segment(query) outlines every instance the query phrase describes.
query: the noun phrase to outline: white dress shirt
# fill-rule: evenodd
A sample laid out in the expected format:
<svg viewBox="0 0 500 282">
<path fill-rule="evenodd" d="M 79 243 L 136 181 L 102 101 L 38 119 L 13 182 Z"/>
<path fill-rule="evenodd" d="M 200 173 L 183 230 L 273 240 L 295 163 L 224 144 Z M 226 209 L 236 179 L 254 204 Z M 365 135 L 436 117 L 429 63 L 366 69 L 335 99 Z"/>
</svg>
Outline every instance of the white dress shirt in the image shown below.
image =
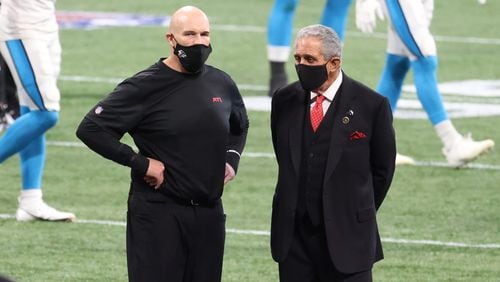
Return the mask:
<svg viewBox="0 0 500 282">
<path fill-rule="evenodd" d="M 329 88 L 322 94 L 325 98 L 322 104 L 323 112 L 325 115 L 327 111 L 334 98 L 338 91 L 343 80 L 343 77 L 342 72 L 339 72 L 339 75 Z M 318 94 L 313 92 L 310 92 L 310 96 L 311 100 L 315 100 L 315 99 Z M 311 109 L 315 104 L 316 102 L 310 104 Z"/>
</svg>

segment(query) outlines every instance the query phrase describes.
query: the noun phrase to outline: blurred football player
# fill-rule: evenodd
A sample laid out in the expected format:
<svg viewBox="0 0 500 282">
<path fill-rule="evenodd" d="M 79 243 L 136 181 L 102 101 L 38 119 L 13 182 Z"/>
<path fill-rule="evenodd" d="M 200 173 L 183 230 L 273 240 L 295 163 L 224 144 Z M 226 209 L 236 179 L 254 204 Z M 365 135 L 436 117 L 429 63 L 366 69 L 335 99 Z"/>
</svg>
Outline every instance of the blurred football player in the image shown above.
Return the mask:
<svg viewBox="0 0 500 282">
<path fill-rule="evenodd" d="M 356 25 L 363 32 L 372 33 L 375 27 L 377 18 L 384 19 L 384 14 L 388 19 L 388 41 L 385 65 L 378 85 L 377 91 L 388 98 L 394 113 L 402 91 L 403 82 L 408 71 L 412 68 L 418 98 L 421 103 L 444 146 L 442 150 L 450 166 L 457 167 L 463 166 L 494 147 L 494 141 L 489 139 L 475 142 L 470 135 L 464 136 L 457 131 L 448 117 L 439 92 L 436 73 L 438 65 L 437 53 L 435 41 L 429 30 L 433 14 L 434 0 L 356 0 Z"/>
<path fill-rule="evenodd" d="M 72 221 L 75 217 L 73 213 L 59 211 L 47 205 L 42 199 L 42 177 L 45 160 L 45 132 L 56 124 L 59 117 L 59 104 L 60 94 L 56 84 L 60 68 L 61 49 L 58 34 L 58 27 L 55 15 L 55 0 L 2 0 L 0 8 L 0 51 L 11 72 L 17 87 L 21 111 L 21 116 L 8 128 L 0 139 L 0 164 L 16 153 L 20 153 L 22 176 L 22 190 L 18 199 L 19 205 L 16 214 L 17 221 L 26 221 L 38 219 L 53 221 Z"/>
<path fill-rule="evenodd" d="M 285 68 L 285 64 L 289 58 L 294 16 L 299 0 L 275 0 L 269 17 L 267 39 L 268 44 L 267 49 L 267 53 L 271 72 L 269 86 L 269 97 L 279 88 L 287 84 L 288 80 Z M 320 23 L 333 29 L 339 36 L 342 41 L 344 38 L 344 32 L 348 17 L 348 10 L 352 0 L 327 0 L 324 7 Z"/>
</svg>

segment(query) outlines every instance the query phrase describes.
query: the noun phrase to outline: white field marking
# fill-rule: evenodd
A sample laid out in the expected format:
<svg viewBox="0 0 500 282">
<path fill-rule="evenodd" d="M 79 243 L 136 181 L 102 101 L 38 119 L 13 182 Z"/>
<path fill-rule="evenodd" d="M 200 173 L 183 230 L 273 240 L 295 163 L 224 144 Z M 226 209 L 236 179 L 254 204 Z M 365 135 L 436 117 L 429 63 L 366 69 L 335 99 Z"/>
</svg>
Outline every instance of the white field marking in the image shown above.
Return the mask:
<svg viewBox="0 0 500 282">
<path fill-rule="evenodd" d="M 500 97 L 500 80 L 468 80 L 464 81 L 446 82 L 438 84 L 441 93 L 446 94 L 473 97 Z M 466 102 L 468 103 L 452 102 L 444 102 L 450 118 L 487 116 L 500 115 L 500 105 L 495 103 L 491 104 Z M 419 101 L 414 99 L 401 99 L 398 103 L 398 110 L 396 111 L 395 118 L 402 119 L 427 119 L 427 115 L 423 110 Z M 244 99 L 248 110 L 259 111 L 270 111 L 271 105 L 270 97 L 264 96 L 245 96 Z M 61 76 L 60 79 L 67 81 L 104 83 L 117 84 L 124 80 L 119 78 L 85 77 L 87 76 Z M 243 90 L 263 92 L 267 91 L 268 87 L 263 85 L 239 84 L 239 89 Z M 402 91 L 415 93 L 416 90 L 414 85 L 405 85 Z"/>
<path fill-rule="evenodd" d="M 471 97 L 500 97 L 500 80 L 490 80 L 472 79 L 467 80 L 455 81 L 448 81 L 439 83 L 438 88 L 440 93 L 443 94 Z M 403 91 L 406 92 L 416 93 L 416 86 L 412 84 L 408 84 L 403 86 Z"/>
<path fill-rule="evenodd" d="M 446 102 L 445 100 L 444 105 L 447 110 L 448 114 L 451 118 L 468 117 L 495 116 L 500 115 L 500 104 L 496 103 L 463 102 Z M 398 107 L 395 113 L 395 118 L 400 119 L 427 119 L 427 115 L 423 109 L 419 100 L 415 99 L 407 99 L 403 98 L 398 101 Z M 243 97 L 247 110 L 252 111 L 260 111 L 269 112 L 271 109 L 271 98 L 266 96 L 245 96 Z M 471 94 L 466 97 L 478 97 Z"/>
<path fill-rule="evenodd" d="M 500 249 L 500 244 L 493 243 L 489 244 L 471 244 L 456 242 L 450 242 L 431 240 L 410 240 L 406 239 L 386 238 L 381 238 L 382 242 L 392 243 L 399 244 L 407 244 L 428 245 L 432 245 L 449 247 L 470 248 L 493 249 Z"/>
<path fill-rule="evenodd" d="M 434 35 L 434 39 L 439 42 L 457 43 L 472 44 L 495 45 L 500 45 L 500 38 L 488 38 L 470 37 L 454 36 Z M 385 33 L 375 32 L 371 34 L 366 34 L 361 32 L 353 31 L 347 31 L 346 34 L 353 37 L 371 37 L 381 39 L 387 39 L 387 34 Z"/>
<path fill-rule="evenodd" d="M 246 32 L 265 33 L 267 30 L 267 28 L 262 26 L 242 25 L 233 25 L 215 24 L 211 24 L 211 29 L 216 30 L 228 31 L 241 32 Z"/>
<path fill-rule="evenodd" d="M 496 165 L 476 163 L 470 163 L 465 166 L 459 169 L 467 169 L 488 170 L 500 170 L 500 165 Z M 416 161 L 413 166 L 424 167 L 442 167 L 457 168 L 452 166 L 445 162 L 427 161 Z M 275 155 L 273 153 L 257 152 L 244 152 L 242 157 L 255 158 L 275 158 Z"/>
<path fill-rule="evenodd" d="M 59 80 L 67 81 L 84 82 L 95 82 L 102 83 L 117 84 L 123 81 L 125 79 L 119 78 L 109 78 L 97 77 L 77 76 L 71 76 L 61 75 L 60 77 L 59 75 Z"/>
<path fill-rule="evenodd" d="M 500 104 L 492 103 L 463 102 L 448 102 L 444 101 L 444 106 L 450 118 L 479 117 L 496 116 L 500 116 Z M 428 117 L 422 106 L 421 101 L 414 99 L 399 99 L 397 107 L 394 116 L 397 119 L 428 119 Z"/>
<path fill-rule="evenodd" d="M 414 240 L 408 239 L 386 238 L 381 238 L 382 242 L 392 243 L 397 244 L 402 244 L 431 245 L 447 247 L 468 248 L 491 249 L 500 249 L 500 244 L 493 243 L 481 244 L 473 244 L 457 242 L 451 242 L 432 240 Z M 126 226 L 126 222 L 122 221 L 100 220 L 94 220 L 76 219 L 74 223 L 91 224 L 111 226 Z M 266 236 L 270 236 L 270 232 L 261 230 L 245 230 L 239 229 L 227 228 L 226 231 L 228 233 L 245 235 Z M 9 214 L 0 214 L 0 219 L 14 219 L 16 216 Z"/>
<path fill-rule="evenodd" d="M 444 105 L 448 112 L 448 116 L 452 118 L 467 117 L 496 116 L 500 115 L 500 104 L 492 103 L 462 102 L 444 102 Z M 395 118 L 400 119 L 428 119 L 427 115 L 423 109 L 419 100 L 413 99 L 403 99 L 398 100 L 398 107 L 395 113 Z M 243 97 L 247 110 L 252 111 L 260 111 L 269 112 L 271 109 L 271 98 L 267 96 L 245 96 Z"/>
<path fill-rule="evenodd" d="M 64 147 L 86 147 L 86 145 L 80 142 L 62 141 L 46 141 L 46 144 L 51 146 Z"/>
<path fill-rule="evenodd" d="M 439 83 L 438 87 L 440 92 L 444 94 L 475 97 L 500 97 L 500 80 L 488 80 L 473 79 L 469 80 L 444 82 Z M 63 81 L 86 82 L 91 82 L 115 84 L 122 82 L 125 78 L 106 78 L 100 77 L 74 76 L 62 75 L 58 78 Z M 265 85 L 245 84 L 238 84 L 238 88 L 241 90 L 255 91 L 262 92 L 267 92 L 269 88 Z M 403 85 L 403 91 L 406 92 L 416 93 L 416 89 L 415 85 Z M 265 100 L 268 97 L 261 97 Z"/>
<path fill-rule="evenodd" d="M 500 81 L 496 80 L 470 80 L 460 82 L 440 83 L 440 89 L 443 89 L 443 93 L 471 97 L 500 97 Z M 491 116 L 496 116 L 500 115 L 500 104 L 495 103 L 455 102 L 445 102 L 445 108 L 447 109 L 449 117 L 453 118 Z M 428 119 L 427 115 L 423 109 L 421 103 L 415 99 L 400 99 L 398 102 L 398 108 L 395 114 L 395 118 L 400 119 Z M 264 96 L 244 96 L 243 99 L 248 110 L 269 112 L 271 107 L 271 101 L 270 97 Z M 124 80 L 117 78 L 88 77 L 84 76 L 61 76 L 59 80 L 82 82 L 91 82 L 116 84 Z M 267 91 L 268 87 L 262 85 L 240 84 L 238 86 L 241 90 L 256 91 Z M 410 92 L 414 92 L 416 87 L 406 84 L 404 90 Z"/>
<path fill-rule="evenodd" d="M 500 170 L 500 165 L 496 165 L 476 163 L 470 163 L 462 168 L 463 169 L 491 170 Z M 46 144 L 50 146 L 63 147 L 85 147 L 87 146 L 80 142 L 60 141 L 47 141 Z M 444 162 L 426 161 L 417 161 L 414 166 L 425 167 L 444 167 L 455 168 Z M 250 158 L 275 158 L 275 155 L 273 153 L 261 152 L 244 152 L 242 156 Z"/>
</svg>

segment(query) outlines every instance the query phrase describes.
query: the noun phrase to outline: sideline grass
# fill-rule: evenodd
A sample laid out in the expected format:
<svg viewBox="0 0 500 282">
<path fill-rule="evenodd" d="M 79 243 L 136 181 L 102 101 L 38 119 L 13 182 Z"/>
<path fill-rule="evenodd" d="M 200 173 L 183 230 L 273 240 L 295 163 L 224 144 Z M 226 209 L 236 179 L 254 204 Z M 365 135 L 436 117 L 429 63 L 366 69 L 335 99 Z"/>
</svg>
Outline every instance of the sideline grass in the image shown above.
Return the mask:
<svg viewBox="0 0 500 282">
<path fill-rule="evenodd" d="M 382 237 L 405 239 L 452 241 L 473 244 L 500 243 L 500 173 L 490 170 L 460 170 L 432 167 L 399 167 L 387 199 L 378 214 Z M 11 219 L 0 219 L 0 272 L 20 281 L 127 281 L 124 227 L 87 224 L 69 224 L 40 222 L 19 223 Z M 124 221 L 128 186 L 128 170 L 101 158 L 84 148 L 49 146 L 44 183 L 44 199 L 58 208 L 75 212 L 79 218 Z M 148 66 L 166 54 L 166 44 L 163 40 L 164 27 L 128 27 L 91 30 L 61 30 L 63 50 L 63 75 L 78 75 L 96 77 L 126 77 Z M 500 276 L 500 250 L 384 243 L 385 260 L 377 264 L 374 271 L 375 281 L 497 281 Z M 262 230 L 269 230 L 270 210 L 276 177 L 276 164 L 273 158 L 243 158 L 237 179 L 225 188 L 224 200 L 228 228 Z M 265 57 L 265 33 L 213 30 L 214 51 L 209 62 L 229 72 L 238 84 L 267 85 L 267 63 Z M 490 0 L 486 6 L 478 6 L 474 0 L 437 1 L 432 32 L 440 35 L 497 38 L 500 20 L 495 14 L 500 8 L 500 2 Z M 269 237 L 228 233 L 226 242 L 223 281 L 277 281 L 277 268 L 270 256 Z M 440 53 L 440 81 L 470 79 L 500 79 L 500 48 L 496 45 L 490 45 L 437 42 Z M 112 84 L 61 81 L 62 109 L 60 123 L 46 135 L 50 141 L 77 141 L 74 131 L 84 114 L 100 99 L 112 90 Z M 348 32 L 344 56 L 344 68 L 348 74 L 374 87 L 384 60 L 385 40 L 369 37 L 353 37 Z M 215 24 L 248 25 L 265 27 L 271 1 L 199 1 L 190 2 L 205 9 Z M 439 142 L 427 120 L 395 120 L 399 151 L 421 160 L 444 161 Z M 118 11 L 164 14 L 184 5 L 184 1 L 66 0 L 57 2 L 59 10 Z M 0 214 L 13 214 L 17 206 L 16 199 L 20 188 L 19 160 L 15 157 L 0 165 Z M 272 152 L 269 131 L 269 114 L 262 112 L 250 112 L 251 127 L 246 152 Z M 491 138 L 500 143 L 499 117 L 455 119 L 454 123 L 461 132 L 473 131 L 475 138 Z M 300 6 L 297 15 L 296 27 L 317 22 L 324 1 L 314 0 Z M 500 166 L 500 155 L 498 149 L 478 162 Z M 264 92 L 242 91 L 243 95 L 266 95 Z M 295 77 L 292 64 L 287 64 L 291 79 Z M 354 32 L 353 16 L 347 30 Z M 376 30 L 385 31 L 385 23 L 381 23 Z"/>
</svg>

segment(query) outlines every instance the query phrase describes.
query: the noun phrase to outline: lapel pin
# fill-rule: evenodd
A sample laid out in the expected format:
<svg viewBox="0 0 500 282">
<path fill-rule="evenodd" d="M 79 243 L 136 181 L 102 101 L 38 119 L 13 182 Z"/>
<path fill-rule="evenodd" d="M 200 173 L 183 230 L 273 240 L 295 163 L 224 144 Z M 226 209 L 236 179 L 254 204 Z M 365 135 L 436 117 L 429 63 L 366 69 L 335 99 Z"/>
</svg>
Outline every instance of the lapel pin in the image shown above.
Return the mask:
<svg viewBox="0 0 500 282">
<path fill-rule="evenodd" d="M 345 115 L 342 119 L 342 123 L 344 124 L 348 124 L 350 121 L 349 115 L 351 118 L 354 114 L 354 111 L 351 109 L 349 109 L 346 113 L 346 117 Z"/>
</svg>

